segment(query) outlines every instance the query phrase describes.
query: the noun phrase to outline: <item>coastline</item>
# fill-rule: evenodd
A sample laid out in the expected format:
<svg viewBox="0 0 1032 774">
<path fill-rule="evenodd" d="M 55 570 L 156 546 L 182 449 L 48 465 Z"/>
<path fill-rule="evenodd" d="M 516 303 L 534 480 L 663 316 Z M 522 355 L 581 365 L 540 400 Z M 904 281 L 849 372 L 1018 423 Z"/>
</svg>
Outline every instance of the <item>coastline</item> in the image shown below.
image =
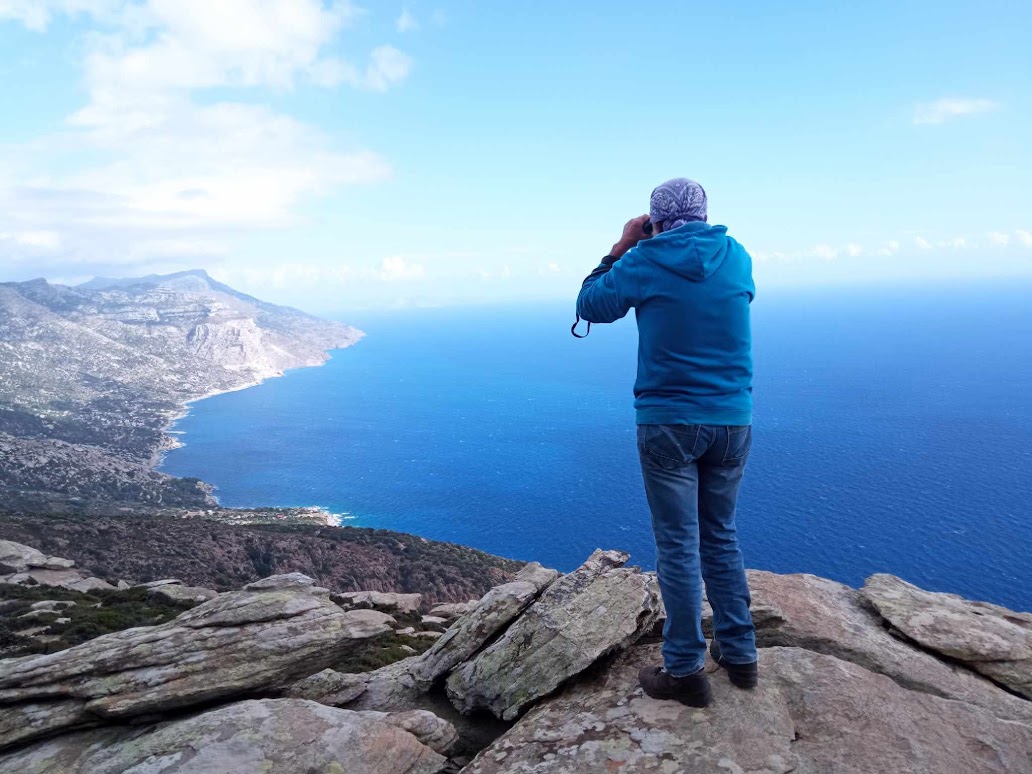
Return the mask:
<svg viewBox="0 0 1032 774">
<path fill-rule="evenodd" d="M 149 469 L 157 472 L 167 453 L 186 445 L 172 434 L 175 424 L 189 415 L 192 405 L 203 400 L 220 395 L 246 390 L 260 385 L 269 379 L 279 378 L 292 371 L 323 366 L 332 359 L 334 353 L 348 349 L 362 340 L 365 336 L 364 330 L 354 329 L 356 335 L 354 339 L 343 345 L 322 351 L 324 356 L 321 361 L 309 363 L 268 374 L 231 387 L 211 390 L 204 394 L 182 401 L 175 411 L 170 412 L 161 430 L 161 438 L 147 465 Z M 280 508 L 273 506 L 262 506 L 268 508 L 304 515 L 322 514 L 326 526 L 340 526 L 347 514 L 336 514 L 331 512 L 325 506 L 292 506 Z M 202 483 L 218 508 L 222 508 L 214 494 L 216 487 L 202 479 Z"/>
</svg>

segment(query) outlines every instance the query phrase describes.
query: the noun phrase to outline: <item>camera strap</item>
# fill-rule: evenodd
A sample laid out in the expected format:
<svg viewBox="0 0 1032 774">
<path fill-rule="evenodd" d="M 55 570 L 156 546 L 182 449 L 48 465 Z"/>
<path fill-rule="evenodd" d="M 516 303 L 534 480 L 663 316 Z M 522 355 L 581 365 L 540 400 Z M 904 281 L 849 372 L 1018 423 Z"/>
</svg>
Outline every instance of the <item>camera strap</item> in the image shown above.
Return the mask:
<svg viewBox="0 0 1032 774">
<path fill-rule="evenodd" d="M 580 316 L 576 314 L 576 319 L 575 323 L 571 327 L 571 332 L 574 337 L 581 339 L 586 337 L 590 333 L 591 323 L 587 321 L 587 328 L 583 334 L 578 333 L 576 329 L 579 324 L 581 320 Z"/>
</svg>

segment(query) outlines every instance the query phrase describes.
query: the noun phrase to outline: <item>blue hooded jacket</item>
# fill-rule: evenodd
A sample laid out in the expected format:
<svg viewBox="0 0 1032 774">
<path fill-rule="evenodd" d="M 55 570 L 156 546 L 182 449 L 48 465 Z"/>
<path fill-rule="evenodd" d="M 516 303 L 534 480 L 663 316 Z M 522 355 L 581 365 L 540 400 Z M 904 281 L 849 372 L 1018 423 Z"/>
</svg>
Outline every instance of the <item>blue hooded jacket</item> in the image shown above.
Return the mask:
<svg viewBox="0 0 1032 774">
<path fill-rule="evenodd" d="M 639 333 L 637 380 L 634 389 L 637 424 L 749 425 L 752 421 L 752 362 L 749 306 L 755 294 L 751 258 L 744 248 L 726 233 L 726 227 L 692 222 L 642 241 L 611 266 L 604 263 L 585 279 L 577 301 L 577 314 L 590 323 L 609 323 L 621 318 L 634 307 Z"/>
</svg>

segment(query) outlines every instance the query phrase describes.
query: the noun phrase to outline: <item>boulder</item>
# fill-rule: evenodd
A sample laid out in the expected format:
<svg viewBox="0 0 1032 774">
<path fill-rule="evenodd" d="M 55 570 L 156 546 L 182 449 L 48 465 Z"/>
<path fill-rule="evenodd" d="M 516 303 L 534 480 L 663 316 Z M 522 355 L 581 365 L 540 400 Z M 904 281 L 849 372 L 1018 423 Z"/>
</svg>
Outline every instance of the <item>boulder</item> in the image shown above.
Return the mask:
<svg viewBox="0 0 1032 774">
<path fill-rule="evenodd" d="M 386 612 L 403 614 L 418 612 L 423 595 L 415 593 L 399 593 L 372 591 L 355 591 L 332 595 L 335 602 L 346 608 L 370 608 Z"/>
<path fill-rule="evenodd" d="M 199 587 L 192 587 L 173 584 L 155 587 L 148 589 L 148 596 L 166 599 L 173 602 L 189 602 L 200 603 L 205 602 L 218 596 L 218 592 L 210 589 Z"/>
<path fill-rule="evenodd" d="M 430 615 L 425 615 L 421 617 L 421 623 L 425 625 L 433 625 L 444 626 L 448 624 L 448 619 L 441 617 Z"/>
<path fill-rule="evenodd" d="M 405 727 L 406 723 L 438 742 L 427 719 L 402 719 L 396 722 L 298 699 L 245 700 L 184 719 L 146 727 L 80 732 L 0 756 L 0 774 L 122 774 L 126 772 L 160 772 L 164 774 L 253 774 L 262 770 L 279 774 L 308 774 L 312 772 L 390 772 L 394 774 L 435 774 L 444 770 L 446 759 L 421 742 Z"/>
<path fill-rule="evenodd" d="M 445 619 L 447 621 L 453 621 L 461 617 L 475 608 L 480 600 L 472 600 L 468 602 L 452 603 L 443 603 L 435 606 L 429 611 L 429 615 Z"/>
<path fill-rule="evenodd" d="M 652 626 L 659 608 L 658 586 L 637 568 L 623 568 L 629 556 L 624 552 L 596 550 L 581 567 L 556 581 L 496 641 L 453 672 L 446 682 L 448 696 L 457 709 L 464 714 L 487 708 L 500 719 L 513 720 L 529 704 L 553 691 L 569 678 L 583 671 L 601 657 L 629 645 Z"/>
<path fill-rule="evenodd" d="M 539 594 L 560 576 L 556 570 L 545 568 L 535 562 L 522 567 L 514 581 L 491 588 L 472 610 L 456 621 L 434 645 L 425 652 L 411 672 L 417 680 L 428 686 L 459 664 L 469 659 L 493 637 L 507 626 L 537 598 Z"/>
<path fill-rule="evenodd" d="M 830 580 L 807 574 L 782 575 L 750 569 L 748 575 L 758 645 L 799 647 L 847 660 L 891 678 L 903 687 L 981 706 L 1001 718 L 1032 724 L 1032 704 L 1001 690 L 990 681 L 962 667 L 942 660 L 893 636 L 885 629 L 882 619 L 860 591 Z"/>
<path fill-rule="evenodd" d="M 610 666 L 536 706 L 508 732 L 485 749 L 463 770 L 465 774 L 494 774 L 532 771 L 541 774 L 592 774 L 605 771 L 706 773 L 717 772 L 870 774 L 1026 773 L 1032 756 L 1032 727 L 999 719 L 980 707 L 905 689 L 887 677 L 842 660 L 801 649 L 776 647 L 761 650 L 761 680 L 758 688 L 748 692 L 733 688 L 722 669 L 711 674 L 715 700 L 709 708 L 699 709 L 643 696 L 637 677 L 640 667 L 661 662 L 660 645 L 635 646 L 622 653 Z"/>
<path fill-rule="evenodd" d="M 37 549 L 7 540 L 0 540 L 0 573 L 5 574 L 25 573 L 30 567 L 44 567 L 47 562 L 47 557 Z"/>
<path fill-rule="evenodd" d="M 339 706 L 347 704 L 357 698 L 366 690 L 367 676 L 363 674 L 342 673 L 328 668 L 302 679 L 289 686 L 285 692 L 287 697 L 308 699 L 332 706 Z"/>
<path fill-rule="evenodd" d="M 87 576 L 75 569 L 56 569 L 32 568 L 27 571 L 27 576 L 38 584 L 47 586 L 69 588 L 74 584 L 83 581 Z"/>
<path fill-rule="evenodd" d="M 422 743 L 442 755 L 448 756 L 455 748 L 460 739 L 458 733 L 452 724 L 427 710 L 417 709 L 405 711 L 388 713 L 375 711 L 358 711 L 359 715 L 381 721 L 405 730 L 413 735 Z"/>
<path fill-rule="evenodd" d="M 77 602 L 70 600 L 45 600 L 36 602 L 31 604 L 30 609 L 34 611 L 39 610 L 55 611 L 64 609 L 70 607 L 75 606 Z"/>
<path fill-rule="evenodd" d="M 172 578 L 162 579 L 136 585 L 143 588 L 154 588 L 167 585 L 183 585 L 183 580 Z"/>
<path fill-rule="evenodd" d="M 245 590 L 257 591 L 262 590 L 270 590 L 288 588 L 302 588 L 314 586 L 315 580 L 310 577 L 298 572 L 292 573 L 270 576 L 248 584 L 244 586 Z"/>
<path fill-rule="evenodd" d="M 35 727 L 51 731 L 59 727 L 145 715 L 234 697 L 253 689 L 274 690 L 322 669 L 344 656 L 354 640 L 370 638 L 391 631 L 387 623 L 369 620 L 368 611 L 344 612 L 326 597 L 294 587 L 265 591 L 238 591 L 221 595 L 159 626 L 133 628 L 101 636 L 59 653 L 0 660 L 0 714 L 23 712 L 18 705 L 52 703 L 61 710 L 38 719 Z M 0 747 L 25 738 L 24 733 L 6 737 L 0 733 Z"/>
<path fill-rule="evenodd" d="M 62 584 L 67 589 L 84 593 L 101 590 L 116 590 L 115 586 L 107 582 L 97 578 L 89 577 L 80 580 Z"/>
<path fill-rule="evenodd" d="M 881 616 L 906 637 L 925 648 L 961 662 L 1026 699 L 1032 699 L 1032 614 L 1015 612 L 999 606 L 983 602 L 970 601 L 958 595 L 925 591 L 892 575 L 876 574 L 868 579 L 862 591 Z"/>
<path fill-rule="evenodd" d="M 413 636 L 418 638 L 436 640 L 443 636 L 442 632 L 428 630 L 426 631 L 422 631 L 416 632 Z"/>
<path fill-rule="evenodd" d="M 69 569 L 75 566 L 74 560 L 56 557 L 48 557 L 43 566 L 46 569 Z"/>
</svg>

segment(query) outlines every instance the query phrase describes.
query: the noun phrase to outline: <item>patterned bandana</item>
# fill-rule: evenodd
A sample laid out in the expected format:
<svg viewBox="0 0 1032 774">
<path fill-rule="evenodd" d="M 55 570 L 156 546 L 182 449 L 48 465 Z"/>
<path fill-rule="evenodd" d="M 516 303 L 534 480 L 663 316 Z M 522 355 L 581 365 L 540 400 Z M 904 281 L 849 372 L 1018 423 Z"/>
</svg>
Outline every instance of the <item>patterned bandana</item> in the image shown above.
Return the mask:
<svg viewBox="0 0 1032 774">
<path fill-rule="evenodd" d="M 707 196 L 702 186 L 695 181 L 685 178 L 674 178 L 660 185 L 652 192 L 650 200 L 650 221 L 661 224 L 663 231 L 669 231 L 693 221 L 705 221 L 707 217 Z"/>
</svg>

